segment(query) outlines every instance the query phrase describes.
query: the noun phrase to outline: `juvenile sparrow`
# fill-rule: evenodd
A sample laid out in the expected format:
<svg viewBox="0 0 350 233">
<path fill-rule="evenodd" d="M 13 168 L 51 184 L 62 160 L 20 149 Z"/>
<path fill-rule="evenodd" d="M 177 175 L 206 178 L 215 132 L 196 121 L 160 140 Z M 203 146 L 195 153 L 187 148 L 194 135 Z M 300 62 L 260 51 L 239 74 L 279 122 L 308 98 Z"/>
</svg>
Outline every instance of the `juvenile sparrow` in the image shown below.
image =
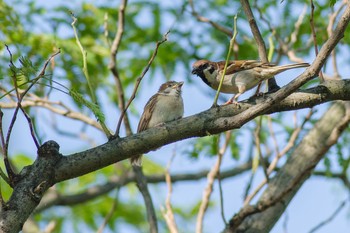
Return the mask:
<svg viewBox="0 0 350 233">
<path fill-rule="evenodd" d="M 307 63 L 300 63 L 278 66 L 271 63 L 266 63 L 255 60 L 237 60 L 233 61 L 229 61 L 220 92 L 227 93 L 231 93 L 236 94 L 225 104 L 233 103 L 237 103 L 237 100 L 240 95 L 256 86 L 261 84 L 262 81 L 272 78 L 276 75 L 287 70 L 297 68 L 306 67 L 310 65 Z M 195 74 L 201 78 L 207 85 L 216 90 L 217 90 L 224 70 L 225 61 L 213 62 L 206 60 L 199 60 L 194 63 L 192 67 L 192 74 Z"/>
<path fill-rule="evenodd" d="M 144 111 L 139 122 L 137 131 L 138 133 L 150 128 L 164 123 L 182 118 L 184 113 L 184 109 L 183 100 L 181 96 L 181 89 L 184 82 L 169 81 L 161 85 L 157 93 L 151 97 L 145 106 Z M 129 159 L 132 165 L 141 166 L 141 155 L 138 155 Z"/>
</svg>

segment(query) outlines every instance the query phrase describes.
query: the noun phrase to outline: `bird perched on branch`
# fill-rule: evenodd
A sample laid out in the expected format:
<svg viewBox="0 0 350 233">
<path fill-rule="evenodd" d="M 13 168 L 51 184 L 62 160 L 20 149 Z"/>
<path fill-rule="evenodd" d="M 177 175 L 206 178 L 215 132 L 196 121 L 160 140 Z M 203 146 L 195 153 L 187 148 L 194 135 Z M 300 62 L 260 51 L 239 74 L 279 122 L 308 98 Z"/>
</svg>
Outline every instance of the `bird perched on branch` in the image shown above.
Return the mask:
<svg viewBox="0 0 350 233">
<path fill-rule="evenodd" d="M 220 92 L 236 94 L 225 104 L 233 103 L 237 104 L 237 100 L 240 95 L 256 86 L 261 84 L 265 80 L 272 78 L 276 75 L 287 70 L 309 66 L 309 63 L 300 63 L 277 66 L 271 63 L 262 62 L 255 60 L 236 60 L 234 61 L 229 61 L 228 64 Z M 201 78 L 207 85 L 216 90 L 218 89 L 221 77 L 224 70 L 225 61 L 214 62 L 206 60 L 197 60 L 192 67 L 192 74 L 195 74 Z"/>
<path fill-rule="evenodd" d="M 139 122 L 137 132 L 141 132 L 145 130 L 162 124 L 168 122 L 182 118 L 184 113 L 184 109 L 183 100 L 181 94 L 181 89 L 184 82 L 169 81 L 161 85 L 157 93 L 151 97 L 145 106 L 144 111 Z M 129 159 L 132 165 L 141 166 L 141 155 L 138 155 Z"/>
</svg>

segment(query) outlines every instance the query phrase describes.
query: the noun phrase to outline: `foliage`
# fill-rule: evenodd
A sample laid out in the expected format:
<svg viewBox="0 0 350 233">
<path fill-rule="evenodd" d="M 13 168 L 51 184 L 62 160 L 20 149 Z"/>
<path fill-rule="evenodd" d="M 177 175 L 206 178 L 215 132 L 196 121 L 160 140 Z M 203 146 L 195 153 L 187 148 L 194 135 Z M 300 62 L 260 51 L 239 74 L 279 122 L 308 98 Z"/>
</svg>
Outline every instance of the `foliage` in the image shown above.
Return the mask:
<svg viewBox="0 0 350 233">
<path fill-rule="evenodd" d="M 43 4 L 32 0 L 0 1 L 0 53 L 0 72 L 1 86 L 5 92 L 0 101 L 4 101 L 14 90 L 13 76 L 18 87 L 24 89 L 38 75 L 38 71 L 48 57 L 60 47 L 61 53 L 50 64 L 43 79 L 29 92 L 41 98 L 58 97 L 57 103 L 61 101 L 58 91 L 64 92 L 72 109 L 89 116 L 84 106 L 91 110 L 99 121 L 104 122 L 119 117 L 120 109 L 117 109 L 118 95 L 114 79 L 109 69 L 110 55 L 110 47 L 119 28 L 117 26 L 118 16 L 117 5 L 108 1 L 100 3 L 75 3 L 67 6 L 64 1 L 59 1 L 52 6 L 48 3 Z M 191 65 L 196 59 L 225 60 L 230 37 L 207 23 L 198 22 L 191 13 L 191 8 L 187 1 L 130 1 L 126 9 L 124 33 L 117 56 L 118 70 L 127 101 L 131 94 L 131 90 L 147 64 L 157 41 L 161 40 L 165 32 L 170 30 L 169 40 L 159 49 L 157 56 L 142 84 L 156 91 L 155 84 L 171 79 L 182 79 L 199 89 L 206 86 L 189 76 Z M 81 226 L 95 232 L 108 213 L 113 203 L 117 200 L 116 208 L 108 224 L 108 229 L 114 232 L 119 231 L 126 225 L 146 231 L 147 225 L 143 203 L 135 199 L 135 188 L 128 186 L 121 188 L 125 195 L 117 195 L 114 191 L 84 203 L 67 207 L 55 207 L 33 215 L 39 226 L 45 225 L 52 220 L 56 221 L 56 232 L 62 232 L 69 228 L 79 232 Z M 288 54 L 282 51 L 282 42 L 286 42 L 298 57 L 314 58 L 314 50 L 310 38 L 309 12 L 307 12 L 292 43 L 291 35 L 295 29 L 295 25 L 307 4 L 305 1 L 274 1 L 254 1 L 253 9 L 259 23 L 259 27 L 267 45 L 267 39 L 272 37 L 272 43 L 275 47 L 271 62 L 282 63 L 289 63 Z M 212 0 L 208 1 L 194 1 L 196 11 L 230 30 L 232 26 L 233 16 L 238 13 L 238 33 L 232 57 L 236 59 L 259 59 L 258 50 L 247 21 L 238 1 Z M 111 166 L 73 180 L 57 184 L 54 188 L 63 195 L 72 195 L 85 192 L 88 188 L 108 182 L 113 175 L 121 176 L 130 170 L 124 162 L 121 166 Z M 270 121 L 263 116 L 260 134 L 260 145 L 264 154 L 269 156 L 274 153 L 274 144 L 268 124 L 272 123 L 279 145 L 286 143 L 295 130 L 295 126 L 291 121 L 291 113 L 280 113 L 272 116 Z M 228 147 L 229 160 L 235 164 L 251 160 L 255 153 L 254 139 L 252 133 L 260 122 L 252 121 L 239 131 L 232 131 Z M 225 134 L 213 135 L 186 142 L 186 150 L 178 149 L 187 155 L 189 163 L 196 162 L 198 158 L 216 157 L 225 139 Z M 328 177 L 340 169 L 345 175 L 349 170 L 350 157 L 348 147 L 350 140 L 349 128 L 337 145 L 323 161 L 323 167 Z M 328 16 L 341 1 L 331 1 L 315 1 L 315 23 L 317 32 L 324 31 L 328 24 Z M 196 202 L 185 206 L 178 203 L 173 205 L 178 221 L 185 224 L 193 223 L 201 202 Z M 91 78 L 92 94 L 82 69 L 83 60 L 72 30 L 70 10 L 78 20 L 76 26 L 81 43 L 87 52 L 87 68 Z M 51 129 L 34 107 L 27 107 L 28 113 L 33 120 L 38 135 L 43 135 L 43 139 L 48 141 Z M 89 133 L 98 143 L 104 142 L 99 134 L 86 130 L 89 126 L 84 124 L 83 130 L 69 129 L 77 133 L 56 136 L 60 139 L 79 140 Z M 10 156 L 18 171 L 33 161 L 33 154 L 13 153 Z M 164 164 L 146 159 L 145 174 L 164 174 Z M 10 196 L 12 189 L 1 180 L 1 191 L 5 200 Z M 135 119 L 143 108 L 134 102 L 131 107 L 138 110 L 129 111 L 130 119 Z M 321 45 L 328 38 L 327 33 L 317 33 L 317 44 Z M 77 146 L 72 141 L 73 152 L 92 146 Z M 10 57 L 4 44 L 8 45 L 13 57 L 14 64 L 10 64 Z M 303 128 L 295 143 L 299 142 L 308 128 Z M 315 85 L 319 80 L 314 80 L 306 84 L 303 88 Z M 349 48 L 349 37 L 344 37 L 344 47 Z M 218 202 L 214 201 L 209 204 L 209 209 L 219 206 Z M 311 127 L 320 116 L 309 120 Z M 96 104 L 91 100 L 91 96 L 97 96 Z M 54 117 L 45 115 L 50 123 Z M 164 223 L 161 232 L 165 231 L 166 227 Z M 164 190 L 156 194 L 165 194 Z M 138 94 L 135 101 L 140 101 Z M 271 31 L 269 27 L 273 27 L 275 32 Z M 299 124 L 303 119 L 299 118 Z"/>
</svg>

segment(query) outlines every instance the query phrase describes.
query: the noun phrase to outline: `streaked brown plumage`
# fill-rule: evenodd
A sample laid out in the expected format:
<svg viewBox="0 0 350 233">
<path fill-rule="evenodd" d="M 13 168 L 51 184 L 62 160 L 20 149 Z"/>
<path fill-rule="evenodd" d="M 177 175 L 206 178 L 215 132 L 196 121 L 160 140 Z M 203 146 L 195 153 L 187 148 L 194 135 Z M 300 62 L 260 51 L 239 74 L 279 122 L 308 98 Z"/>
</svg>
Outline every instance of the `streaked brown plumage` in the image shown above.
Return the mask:
<svg viewBox="0 0 350 233">
<path fill-rule="evenodd" d="M 144 111 L 141 117 L 139 122 L 137 131 L 138 133 L 161 124 L 182 118 L 184 110 L 183 100 L 181 96 L 181 90 L 183 82 L 169 81 L 161 85 L 157 93 L 151 97 L 144 107 Z M 141 154 L 131 158 L 130 160 L 132 165 L 141 166 Z"/>
<path fill-rule="evenodd" d="M 258 85 L 263 81 L 272 78 L 276 75 L 287 70 L 297 68 L 306 67 L 310 65 L 307 63 L 300 63 L 277 66 L 271 63 L 266 63 L 255 60 L 237 60 L 229 62 L 220 92 L 236 94 L 226 103 L 236 103 L 237 98 L 246 91 L 249 90 Z M 195 74 L 201 78 L 207 85 L 216 90 L 217 90 L 221 79 L 225 64 L 225 61 L 214 62 L 206 60 L 198 60 L 193 65 L 192 74 Z"/>
</svg>

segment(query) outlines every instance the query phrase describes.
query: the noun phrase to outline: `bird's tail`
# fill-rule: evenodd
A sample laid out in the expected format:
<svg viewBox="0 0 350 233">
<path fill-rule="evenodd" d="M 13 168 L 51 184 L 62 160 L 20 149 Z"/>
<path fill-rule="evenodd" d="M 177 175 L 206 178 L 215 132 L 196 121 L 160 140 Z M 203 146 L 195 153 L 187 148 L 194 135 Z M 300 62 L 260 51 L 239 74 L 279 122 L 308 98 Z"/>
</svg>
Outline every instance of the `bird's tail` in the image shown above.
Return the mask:
<svg viewBox="0 0 350 233">
<path fill-rule="evenodd" d="M 275 68 L 275 75 L 287 70 L 297 68 L 307 67 L 311 65 L 308 63 L 294 63 L 296 64 L 291 64 L 278 66 L 272 67 Z"/>
<path fill-rule="evenodd" d="M 142 155 L 138 155 L 130 158 L 130 162 L 132 166 L 136 166 L 141 167 L 142 165 Z"/>
</svg>

